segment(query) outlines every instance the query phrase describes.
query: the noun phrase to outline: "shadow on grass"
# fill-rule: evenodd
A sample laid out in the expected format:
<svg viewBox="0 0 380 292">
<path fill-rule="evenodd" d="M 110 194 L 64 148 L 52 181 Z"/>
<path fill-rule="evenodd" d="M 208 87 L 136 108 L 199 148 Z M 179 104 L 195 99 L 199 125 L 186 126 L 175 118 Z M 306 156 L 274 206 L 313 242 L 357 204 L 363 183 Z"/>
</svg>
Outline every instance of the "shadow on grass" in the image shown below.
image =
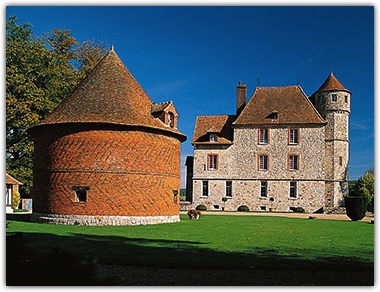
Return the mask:
<svg viewBox="0 0 380 292">
<path fill-rule="evenodd" d="M 373 263 L 366 263 L 354 258 L 340 257 L 322 257 L 318 259 L 306 260 L 296 255 L 290 256 L 285 256 L 273 249 L 266 249 L 252 247 L 252 252 L 248 253 L 226 252 L 203 247 L 201 242 L 193 241 L 156 240 L 140 238 L 130 238 L 118 236 L 103 236 L 76 234 L 69 236 L 63 236 L 41 233 L 8 233 L 6 238 L 6 281 L 8 286 L 27 286 L 86 285 L 114 285 L 116 280 L 111 277 L 105 280 L 98 279 L 95 275 L 96 265 L 116 265 L 140 268 L 140 267 L 163 269 L 217 270 L 286 271 L 310 271 L 310 273 L 322 271 L 341 272 L 359 272 L 368 274 L 368 285 L 373 285 L 373 279 L 374 267 Z"/>
</svg>

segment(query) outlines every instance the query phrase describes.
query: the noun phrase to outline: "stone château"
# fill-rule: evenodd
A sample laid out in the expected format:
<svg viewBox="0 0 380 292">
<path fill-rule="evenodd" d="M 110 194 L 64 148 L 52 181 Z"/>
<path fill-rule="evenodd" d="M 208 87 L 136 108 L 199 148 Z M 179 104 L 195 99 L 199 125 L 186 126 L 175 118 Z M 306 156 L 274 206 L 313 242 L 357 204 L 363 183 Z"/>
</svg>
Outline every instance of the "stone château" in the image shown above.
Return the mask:
<svg viewBox="0 0 380 292">
<path fill-rule="evenodd" d="M 204 205 L 210 210 L 237 210 L 239 206 L 246 205 L 250 210 L 257 211 L 263 210 L 290 211 L 297 207 L 301 207 L 307 212 L 314 212 L 322 208 L 339 206 L 347 189 L 349 148 L 348 134 L 351 92 L 344 87 L 331 72 L 327 79 L 315 93 L 308 97 L 300 86 L 266 87 L 257 87 L 246 104 L 246 85 L 239 83 L 237 87 L 236 110 L 235 115 L 197 116 L 192 141 L 194 148 L 194 156 L 187 157 L 186 163 L 188 171 L 187 182 L 187 200 L 191 201 L 193 207 Z"/>
</svg>

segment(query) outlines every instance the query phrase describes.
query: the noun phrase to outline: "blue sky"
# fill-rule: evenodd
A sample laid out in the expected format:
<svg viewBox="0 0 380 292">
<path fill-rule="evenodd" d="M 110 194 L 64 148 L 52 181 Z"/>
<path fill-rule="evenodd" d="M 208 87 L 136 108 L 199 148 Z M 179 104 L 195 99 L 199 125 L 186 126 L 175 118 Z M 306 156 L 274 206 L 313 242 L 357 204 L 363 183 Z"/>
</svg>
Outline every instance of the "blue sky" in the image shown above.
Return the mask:
<svg viewBox="0 0 380 292">
<path fill-rule="evenodd" d="M 235 110 L 236 84 L 240 81 L 247 84 L 249 98 L 259 82 L 260 86 L 280 86 L 300 84 L 308 96 L 314 93 L 322 84 L 332 70 L 340 82 L 352 92 L 350 123 L 350 148 L 349 179 L 357 179 L 374 164 L 374 6 L 369 6 L 290 6 L 286 7 L 274 6 L 208 7 L 184 6 L 178 7 L 124 6 L 120 7 L 60 6 L 6 6 L 6 18 L 11 14 L 17 15 L 21 24 L 27 22 L 32 23 L 34 34 L 40 36 L 54 28 L 70 29 L 79 41 L 89 40 L 102 41 L 114 46 L 116 52 L 154 102 L 173 101 L 180 115 L 179 128 L 189 138 L 181 146 L 181 186 L 185 185 L 185 170 L 184 163 L 186 156 L 194 154 L 191 142 L 196 116 L 203 115 L 233 114 Z"/>
</svg>

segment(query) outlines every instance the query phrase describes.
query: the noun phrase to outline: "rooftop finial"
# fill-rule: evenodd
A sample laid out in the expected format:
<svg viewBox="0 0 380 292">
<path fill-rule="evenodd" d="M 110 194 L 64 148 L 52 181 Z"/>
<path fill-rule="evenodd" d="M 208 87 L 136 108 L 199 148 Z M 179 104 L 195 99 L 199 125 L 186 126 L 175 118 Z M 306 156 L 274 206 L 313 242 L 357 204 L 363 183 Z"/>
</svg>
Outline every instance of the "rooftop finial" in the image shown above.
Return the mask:
<svg viewBox="0 0 380 292">
<path fill-rule="evenodd" d="M 111 50 L 112 51 L 114 51 L 114 45 L 112 43 Z"/>
<path fill-rule="evenodd" d="M 333 69 L 330 69 L 330 75 L 333 75 Z"/>
</svg>

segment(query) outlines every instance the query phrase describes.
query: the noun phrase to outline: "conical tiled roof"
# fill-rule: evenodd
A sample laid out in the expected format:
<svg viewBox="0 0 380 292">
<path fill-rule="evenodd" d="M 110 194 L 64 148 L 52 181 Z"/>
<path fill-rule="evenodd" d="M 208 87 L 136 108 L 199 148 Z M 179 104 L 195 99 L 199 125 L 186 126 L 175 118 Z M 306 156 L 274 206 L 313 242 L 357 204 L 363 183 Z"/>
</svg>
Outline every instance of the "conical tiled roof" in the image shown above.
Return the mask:
<svg viewBox="0 0 380 292">
<path fill-rule="evenodd" d="M 111 50 L 99 63 L 91 73 L 90 75 L 85 78 L 73 92 L 73 93 L 64 99 L 55 110 L 36 126 L 44 125 L 74 123 L 106 123 L 120 125 L 144 127 L 167 131 L 180 136 L 179 139 L 185 141 L 186 136 L 176 129 L 169 127 L 151 115 L 151 107 L 153 103 L 144 90 L 123 63 L 114 50 Z"/>
<path fill-rule="evenodd" d="M 330 74 L 328 77 L 322 85 L 316 92 L 329 91 L 344 91 L 351 92 L 345 88 L 337 79 L 333 74 L 331 71 Z"/>
</svg>

